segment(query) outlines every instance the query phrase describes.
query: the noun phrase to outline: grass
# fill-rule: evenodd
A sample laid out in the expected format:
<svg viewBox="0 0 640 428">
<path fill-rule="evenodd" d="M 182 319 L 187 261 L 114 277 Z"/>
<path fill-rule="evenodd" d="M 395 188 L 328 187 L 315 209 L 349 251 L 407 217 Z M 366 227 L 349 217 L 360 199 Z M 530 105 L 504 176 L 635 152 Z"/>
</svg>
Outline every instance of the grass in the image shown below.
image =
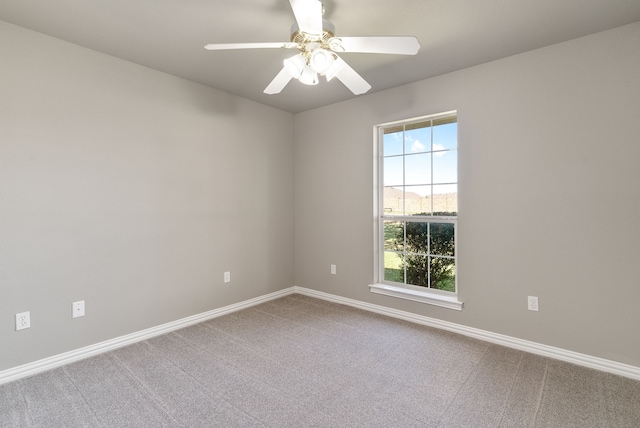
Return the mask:
<svg viewBox="0 0 640 428">
<path fill-rule="evenodd" d="M 403 266 L 401 257 L 398 254 L 386 252 L 385 255 L 385 259 L 384 280 L 401 283 L 405 283 Z M 455 273 L 454 268 L 452 265 L 450 275 L 447 277 L 439 281 L 433 288 L 445 291 L 455 292 Z"/>
<path fill-rule="evenodd" d="M 395 282 L 404 283 L 404 273 L 403 269 L 399 269 L 389 268 L 385 267 L 384 278 L 387 281 L 391 281 Z"/>
</svg>

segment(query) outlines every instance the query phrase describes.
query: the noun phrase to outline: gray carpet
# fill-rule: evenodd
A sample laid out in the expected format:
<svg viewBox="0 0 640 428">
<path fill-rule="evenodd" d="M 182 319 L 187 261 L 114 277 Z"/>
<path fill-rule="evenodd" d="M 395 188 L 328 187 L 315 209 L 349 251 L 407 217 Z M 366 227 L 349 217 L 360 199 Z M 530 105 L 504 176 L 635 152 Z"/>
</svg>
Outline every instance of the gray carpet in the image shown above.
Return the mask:
<svg viewBox="0 0 640 428">
<path fill-rule="evenodd" d="M 640 427 L 640 382 L 348 307 L 295 294 L 25 379 L 0 386 L 0 427 L 415 427 Z"/>
</svg>

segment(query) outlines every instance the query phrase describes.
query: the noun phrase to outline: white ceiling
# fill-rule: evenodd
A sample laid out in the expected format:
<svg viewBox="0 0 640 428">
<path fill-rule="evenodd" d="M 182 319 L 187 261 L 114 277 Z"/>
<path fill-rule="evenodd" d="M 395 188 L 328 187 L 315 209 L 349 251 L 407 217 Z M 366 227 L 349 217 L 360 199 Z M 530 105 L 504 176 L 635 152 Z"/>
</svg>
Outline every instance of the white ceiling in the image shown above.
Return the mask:
<svg viewBox="0 0 640 428">
<path fill-rule="evenodd" d="M 294 19 L 287 0 L 0 0 L 0 19 L 73 43 L 294 113 L 307 110 L 355 97 L 336 79 L 312 87 L 293 81 L 278 95 L 266 95 L 262 91 L 282 67 L 282 60 L 296 52 L 283 49 L 273 49 L 209 52 L 202 47 L 208 43 L 263 42 L 289 41 L 290 29 Z M 601 31 L 640 20 L 640 0 L 324 0 L 325 17 L 335 24 L 337 36 L 372 36 L 415 35 L 421 44 L 419 55 L 409 57 L 393 55 L 345 54 L 340 55 L 373 86 L 370 93 Z"/>
</svg>

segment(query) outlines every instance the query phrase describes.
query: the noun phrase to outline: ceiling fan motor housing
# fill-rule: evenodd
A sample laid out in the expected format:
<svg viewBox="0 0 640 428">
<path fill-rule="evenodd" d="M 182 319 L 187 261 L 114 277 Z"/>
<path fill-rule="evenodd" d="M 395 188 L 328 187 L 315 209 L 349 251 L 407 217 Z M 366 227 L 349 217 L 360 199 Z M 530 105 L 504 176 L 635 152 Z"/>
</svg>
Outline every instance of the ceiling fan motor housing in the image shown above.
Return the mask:
<svg viewBox="0 0 640 428">
<path fill-rule="evenodd" d="M 323 47 L 328 46 L 329 40 L 335 36 L 335 27 L 332 22 L 325 19 L 323 19 L 323 31 L 321 35 L 317 35 L 305 33 L 300 31 L 297 23 L 294 23 L 291 28 L 291 34 L 290 41 L 296 43 L 304 47 L 308 42 L 318 42 L 322 43 Z"/>
</svg>

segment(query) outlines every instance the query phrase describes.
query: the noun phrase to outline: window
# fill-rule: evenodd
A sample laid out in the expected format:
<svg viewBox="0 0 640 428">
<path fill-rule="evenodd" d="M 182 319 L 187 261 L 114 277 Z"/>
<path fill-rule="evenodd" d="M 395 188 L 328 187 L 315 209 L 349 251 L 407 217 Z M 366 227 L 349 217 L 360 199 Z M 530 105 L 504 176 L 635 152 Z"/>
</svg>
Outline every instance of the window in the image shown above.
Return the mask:
<svg viewBox="0 0 640 428">
<path fill-rule="evenodd" d="M 457 120 L 456 111 L 442 114 L 376 126 L 377 163 L 376 249 L 377 283 L 370 286 L 373 292 L 405 298 L 461 310 L 462 303 L 457 300 L 457 259 L 456 255 L 457 231 Z"/>
</svg>

